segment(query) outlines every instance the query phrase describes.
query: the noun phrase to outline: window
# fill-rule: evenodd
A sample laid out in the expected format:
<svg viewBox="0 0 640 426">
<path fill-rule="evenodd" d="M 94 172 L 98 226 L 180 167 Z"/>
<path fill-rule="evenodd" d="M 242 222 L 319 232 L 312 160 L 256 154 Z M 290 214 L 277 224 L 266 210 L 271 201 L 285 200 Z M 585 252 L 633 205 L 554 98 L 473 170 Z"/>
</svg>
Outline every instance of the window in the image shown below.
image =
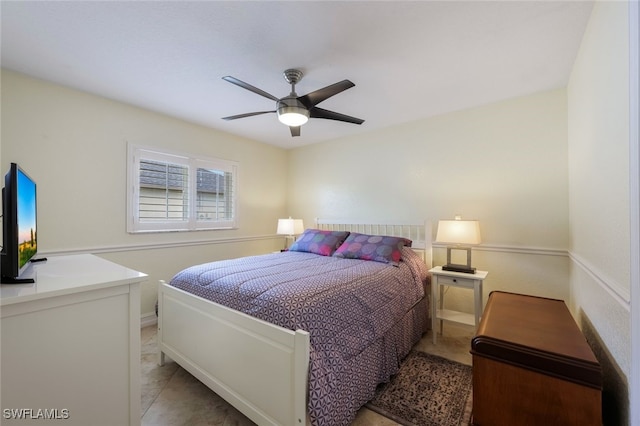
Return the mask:
<svg viewBox="0 0 640 426">
<path fill-rule="evenodd" d="M 237 180 L 238 166 L 236 162 L 224 160 L 196 158 L 192 156 L 165 152 L 132 145 L 129 148 L 128 177 L 128 232 L 182 231 L 212 229 L 229 229 L 237 226 Z"/>
</svg>

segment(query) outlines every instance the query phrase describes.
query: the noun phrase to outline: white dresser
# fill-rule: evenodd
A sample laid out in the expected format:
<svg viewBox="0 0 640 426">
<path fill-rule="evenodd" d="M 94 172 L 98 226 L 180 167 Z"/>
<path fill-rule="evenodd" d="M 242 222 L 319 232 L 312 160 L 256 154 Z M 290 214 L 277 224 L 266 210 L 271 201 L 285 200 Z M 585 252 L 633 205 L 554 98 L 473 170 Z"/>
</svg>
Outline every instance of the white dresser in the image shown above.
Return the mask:
<svg viewBox="0 0 640 426">
<path fill-rule="evenodd" d="M 4 425 L 58 424 L 73 425 L 140 425 L 140 285 L 147 275 L 92 255 L 51 256 L 46 262 L 32 264 L 35 284 L 0 285 L 0 400 L 1 406 L 0 423 Z"/>
</svg>

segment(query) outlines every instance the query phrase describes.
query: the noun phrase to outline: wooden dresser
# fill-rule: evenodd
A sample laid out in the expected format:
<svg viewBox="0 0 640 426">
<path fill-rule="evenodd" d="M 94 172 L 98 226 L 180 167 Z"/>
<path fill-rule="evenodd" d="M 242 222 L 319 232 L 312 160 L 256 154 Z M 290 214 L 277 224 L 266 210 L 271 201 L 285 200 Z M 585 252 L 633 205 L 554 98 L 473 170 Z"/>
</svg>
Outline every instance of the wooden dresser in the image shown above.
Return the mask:
<svg viewBox="0 0 640 426">
<path fill-rule="evenodd" d="M 473 376 L 473 411 L 472 424 L 478 426 L 523 425 L 602 425 L 601 406 L 601 390 L 602 386 L 601 369 L 592 351 L 563 301 L 494 291 L 490 295 L 476 335 L 472 340 Z"/>
</svg>

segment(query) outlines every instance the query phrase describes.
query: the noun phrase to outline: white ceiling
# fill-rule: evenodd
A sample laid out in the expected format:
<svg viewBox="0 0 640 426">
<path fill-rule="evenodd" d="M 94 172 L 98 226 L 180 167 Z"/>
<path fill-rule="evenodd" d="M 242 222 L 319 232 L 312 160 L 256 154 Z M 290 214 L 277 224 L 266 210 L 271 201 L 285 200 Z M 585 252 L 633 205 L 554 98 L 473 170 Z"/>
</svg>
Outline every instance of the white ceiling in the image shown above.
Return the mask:
<svg viewBox="0 0 640 426">
<path fill-rule="evenodd" d="M 333 139 L 513 97 L 566 86 L 593 3 L 574 1 L 439 1 L 259 1 L 63 2 L 1 1 L 2 67 L 259 141 L 287 148 Z M 357 85 L 321 103 L 320 107 L 364 119 L 362 126 L 314 118 L 301 128 L 301 137 L 291 138 L 288 128 L 278 122 L 275 113 L 225 122 L 221 117 L 248 112 L 275 109 L 274 102 L 220 79 L 228 74 L 282 98 L 291 89 L 282 76 L 284 69 L 296 67 L 306 74 L 296 88 L 299 96 L 347 78 Z"/>
</svg>

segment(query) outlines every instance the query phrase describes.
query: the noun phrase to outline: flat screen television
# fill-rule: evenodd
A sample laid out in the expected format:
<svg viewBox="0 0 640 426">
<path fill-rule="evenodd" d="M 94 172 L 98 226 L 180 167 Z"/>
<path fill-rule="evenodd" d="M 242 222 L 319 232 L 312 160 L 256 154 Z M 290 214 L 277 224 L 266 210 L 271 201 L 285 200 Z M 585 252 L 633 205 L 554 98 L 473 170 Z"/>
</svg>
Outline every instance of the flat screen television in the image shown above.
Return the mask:
<svg viewBox="0 0 640 426">
<path fill-rule="evenodd" d="M 5 186 L 2 192 L 3 210 L 3 243 L 1 255 L 1 283 L 24 283 L 33 282 L 33 279 L 22 277 L 37 252 L 37 207 L 36 184 L 16 163 L 11 163 L 10 171 L 5 175 Z"/>
</svg>

